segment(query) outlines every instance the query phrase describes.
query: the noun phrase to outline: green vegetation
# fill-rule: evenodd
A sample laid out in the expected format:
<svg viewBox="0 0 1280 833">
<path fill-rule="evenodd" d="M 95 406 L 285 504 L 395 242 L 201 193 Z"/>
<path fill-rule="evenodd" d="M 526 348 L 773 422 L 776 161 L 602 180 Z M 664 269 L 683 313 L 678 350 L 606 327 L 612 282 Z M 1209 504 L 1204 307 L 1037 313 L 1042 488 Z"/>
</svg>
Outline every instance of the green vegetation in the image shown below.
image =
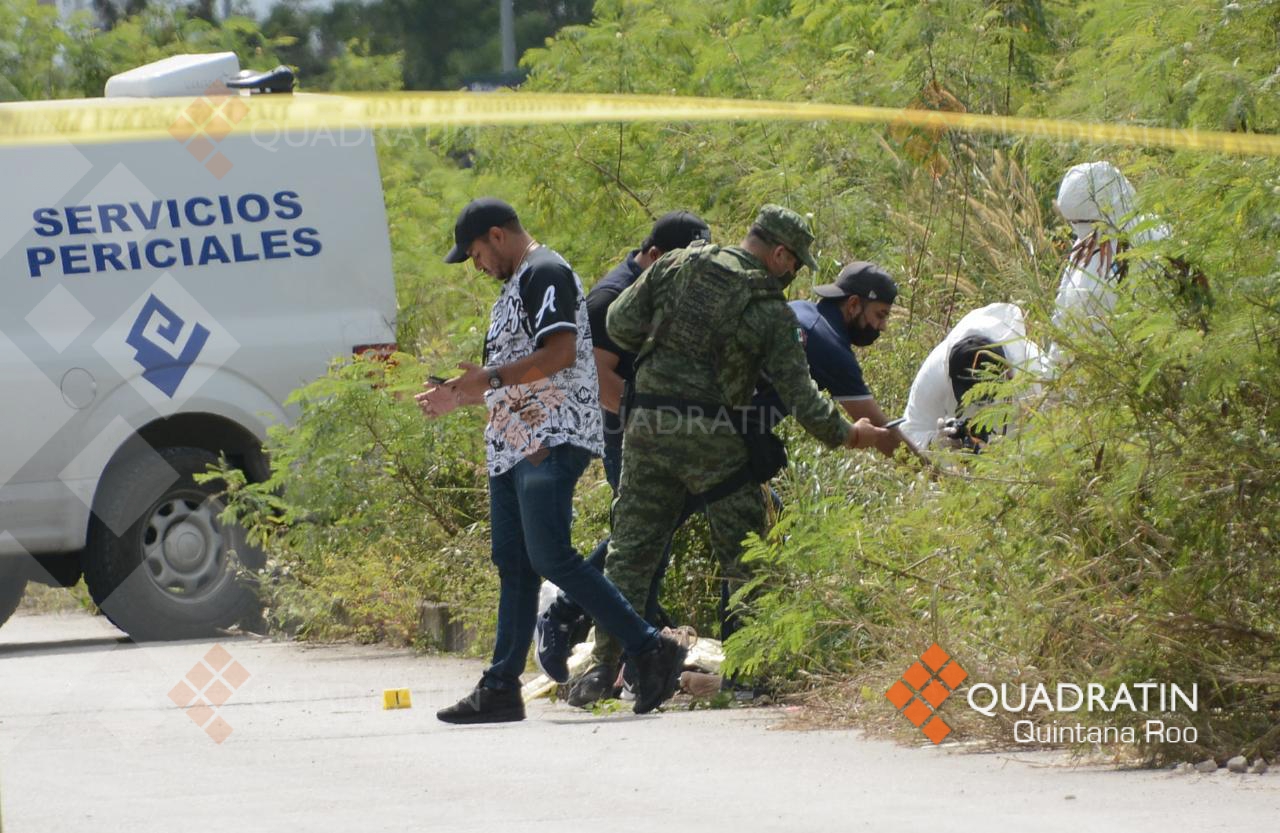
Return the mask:
<svg viewBox="0 0 1280 833">
<path fill-rule="evenodd" d="M 57 8 L 30 0 L 18 0 L 0 5 L 0 101 L 101 95 L 107 78 L 126 69 L 175 54 L 191 52 L 235 51 L 244 66 L 267 68 L 279 63 L 273 52 L 284 40 L 267 38 L 250 19 L 233 17 L 218 25 L 166 9 L 146 11 L 136 16 L 121 19 L 108 32 L 95 29 L 89 13 L 76 13 L 65 22 L 60 21 Z"/>
<path fill-rule="evenodd" d="M 127 42 L 142 48 L 132 58 L 183 40 L 189 48 L 209 49 L 208 31 L 221 31 L 229 37 L 217 48 L 235 50 L 248 57 L 238 46 L 254 46 L 236 36 L 252 32 L 259 41 L 270 44 L 272 64 L 251 66 L 264 69 L 282 62 L 294 67 L 307 88 L 344 90 L 429 89 L 458 89 L 469 83 L 491 84 L 518 82 L 521 72 L 505 78 L 500 69 L 499 3 L 467 0 L 336 0 L 325 7 L 311 7 L 297 0 L 278 0 L 260 22 L 251 20 L 252 6 L 240 0 L 189 0 L 184 4 L 146 0 L 93 0 L 91 12 L 80 12 L 68 33 L 73 41 L 97 40 L 90 27 L 100 25 L 113 45 L 102 51 L 121 55 L 115 48 Z M 513 31 L 518 52 L 540 45 L 564 25 L 589 21 L 593 10 L 591 0 L 520 0 L 514 7 Z M 7 12 L 0 9 L 0 22 L 9 12 L 20 18 L 41 18 L 43 28 L 58 18 L 57 8 L 45 7 L 35 13 L 24 11 L 28 0 L 20 0 Z M 12 45 L 33 58 L 40 52 L 19 41 Z M 235 15 L 220 22 L 217 16 L 228 6 Z M 166 31 L 176 23 L 183 32 Z M 355 66 L 369 71 L 352 73 Z"/>
<path fill-rule="evenodd" d="M 96 614 L 97 610 L 84 583 L 80 581 L 69 590 L 51 587 L 33 582 L 28 583 L 20 605 L 20 610 L 38 613 L 53 613 L 75 611 L 87 611 Z"/>
<path fill-rule="evenodd" d="M 642 238 L 653 217 L 676 206 L 701 212 L 720 241 L 735 242 L 759 203 L 776 200 L 813 213 L 823 269 L 792 288 L 797 298 L 855 256 L 891 266 L 905 290 L 890 333 L 862 355 L 865 373 L 886 411 L 900 411 L 917 364 L 964 312 L 997 299 L 1027 309 L 1032 339 L 1067 343 L 1070 360 L 1055 384 L 1033 400 L 1020 433 L 939 477 L 867 454 L 830 454 L 791 431 L 792 466 L 778 484 L 787 508 L 771 534 L 750 545 L 759 572 L 753 622 L 727 646 L 733 667 L 816 691 L 839 714 L 874 720 L 893 716 L 881 693 L 934 639 L 981 682 L 1170 682 L 1200 689 L 1198 714 L 1062 716 L 1105 724 L 1153 717 L 1199 729 L 1197 745 L 1144 745 L 1146 760 L 1280 753 L 1280 412 L 1275 383 L 1280 368 L 1280 161 L 952 133 L 937 135 L 885 126 L 668 123 L 384 133 L 379 144 L 402 308 L 397 365 L 348 364 L 299 394 L 303 420 L 274 437 L 275 474 L 270 484 L 239 488 L 237 505 L 274 554 L 265 585 L 275 622 L 313 636 L 418 641 L 417 602 L 446 601 L 482 630 L 491 627 L 492 593 L 479 413 L 426 423 L 407 399 L 425 376 L 477 358 L 494 285 L 485 275 L 440 263 L 458 206 L 482 192 L 509 198 L 537 237 L 565 254 L 589 284 Z M 1066 4 L 1021 0 L 727 0 L 598 0 L 591 24 L 570 26 L 523 57 L 528 89 L 702 95 L 967 109 L 976 112 L 1269 133 L 1280 130 L 1280 2 L 1105 0 Z M 1136 185 L 1143 207 L 1174 229 L 1170 239 L 1132 251 L 1134 266 L 1106 328 L 1067 340 L 1047 323 L 1070 234 L 1050 205 L 1067 166 L 1099 157 L 1115 161 Z M 282 49 L 283 28 L 267 39 L 246 22 L 217 26 L 169 17 L 130 18 L 105 35 L 58 27 L 30 1 L 0 15 L 0 69 L 22 96 L 70 95 L 141 57 L 221 43 L 247 57 Z M 682 533 L 665 605 L 711 633 L 713 571 L 697 528 Z M 352 31 L 362 44 L 329 70 L 345 89 L 393 87 L 398 48 Z M 584 550 L 606 532 L 608 489 L 594 467 L 580 487 L 576 538 Z M 1213 303 L 1195 307 L 1156 264 L 1182 257 L 1208 275 Z M 961 737 L 998 738 L 1008 728 L 950 703 L 944 712 Z"/>
<path fill-rule="evenodd" d="M 369 89 L 363 79 L 334 72 L 334 62 L 353 52 L 352 42 L 363 44 L 375 55 L 398 55 L 395 88 L 416 89 L 457 89 L 470 82 L 495 83 L 503 80 L 500 69 L 499 3 L 468 0 L 367 0 L 336 0 L 329 9 L 308 9 L 286 2 L 274 6 L 261 27 L 269 35 L 289 38 L 290 43 L 279 51 L 285 63 L 297 66 L 309 83 L 340 90 Z M 591 0 L 521 0 L 514 4 L 514 33 L 518 51 L 539 45 L 564 25 L 591 19 Z M 363 86 L 344 86 L 348 80 Z"/>
</svg>

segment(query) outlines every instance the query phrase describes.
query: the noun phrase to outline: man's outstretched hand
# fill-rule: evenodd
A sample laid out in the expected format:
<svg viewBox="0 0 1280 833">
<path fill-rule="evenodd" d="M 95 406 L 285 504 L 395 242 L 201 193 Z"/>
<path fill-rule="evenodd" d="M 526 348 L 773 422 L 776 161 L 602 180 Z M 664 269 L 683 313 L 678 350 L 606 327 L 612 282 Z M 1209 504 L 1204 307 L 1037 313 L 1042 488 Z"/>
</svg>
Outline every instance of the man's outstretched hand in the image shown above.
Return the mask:
<svg viewBox="0 0 1280 833">
<path fill-rule="evenodd" d="M 882 428 L 875 425 L 868 418 L 864 417 L 857 420 L 853 428 L 849 431 L 845 444 L 845 448 L 875 448 L 886 456 L 892 457 L 900 439 L 896 430 Z"/>
</svg>

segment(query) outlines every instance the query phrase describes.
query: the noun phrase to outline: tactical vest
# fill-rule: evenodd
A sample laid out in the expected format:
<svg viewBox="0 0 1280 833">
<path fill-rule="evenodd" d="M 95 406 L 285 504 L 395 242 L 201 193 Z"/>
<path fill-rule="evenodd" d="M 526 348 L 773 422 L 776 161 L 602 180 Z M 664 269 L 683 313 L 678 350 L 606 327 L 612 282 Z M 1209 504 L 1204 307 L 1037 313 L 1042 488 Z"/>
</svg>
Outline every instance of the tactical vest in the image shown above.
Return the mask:
<svg viewBox="0 0 1280 833">
<path fill-rule="evenodd" d="M 661 303 L 655 313 L 653 330 L 639 351 L 635 364 L 637 372 L 645 359 L 658 348 L 685 356 L 689 362 L 711 368 L 719 385 L 720 361 L 725 344 L 739 328 L 749 305 L 764 300 L 786 301 L 779 282 L 760 269 L 744 270 L 722 262 L 716 256 L 722 251 L 719 246 L 703 245 L 685 250 L 684 261 L 676 271 L 674 288 Z"/>
<path fill-rule="evenodd" d="M 625 411 L 635 408 L 670 408 L 692 410 L 707 417 L 718 412 L 731 413 L 730 420 L 746 446 L 747 461 L 741 468 L 705 492 L 689 496 L 704 505 L 715 503 L 749 484 L 766 483 L 789 464 L 785 445 L 770 431 L 753 407 L 730 409 L 719 372 L 725 344 L 740 327 L 749 305 L 766 300 L 786 301 L 780 283 L 762 270 L 744 270 L 718 261 L 719 246 L 705 245 L 686 250 L 685 261 L 676 269 L 676 284 L 655 312 L 653 332 L 643 344 L 635 362 L 638 377 L 640 365 L 657 349 L 674 351 L 692 362 L 711 368 L 722 394 L 718 403 L 697 402 L 674 397 L 637 393 L 629 383 Z"/>
</svg>

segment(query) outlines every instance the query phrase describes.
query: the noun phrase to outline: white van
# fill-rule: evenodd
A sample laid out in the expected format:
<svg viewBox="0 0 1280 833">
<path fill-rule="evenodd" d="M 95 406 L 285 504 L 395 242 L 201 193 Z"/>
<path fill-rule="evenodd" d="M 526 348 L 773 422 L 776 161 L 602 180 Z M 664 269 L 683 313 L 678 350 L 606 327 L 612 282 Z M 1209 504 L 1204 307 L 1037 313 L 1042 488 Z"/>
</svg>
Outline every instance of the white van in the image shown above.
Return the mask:
<svg viewBox="0 0 1280 833">
<path fill-rule="evenodd" d="M 262 446 L 268 426 L 291 419 L 284 402 L 292 390 L 323 374 L 331 359 L 361 351 L 394 349 L 396 304 L 384 203 L 372 136 L 366 132 L 303 134 L 236 131 L 248 91 L 228 95 L 223 82 L 292 88 L 288 72 L 264 79 L 244 79 L 233 53 L 173 57 L 114 77 L 107 83 L 107 97 L 184 97 L 192 100 L 168 137 L 151 141 L 56 142 L 37 147 L 0 147 L 0 569 L 0 623 L 15 610 L 28 579 L 69 586 L 83 574 L 94 600 L 117 625 L 136 638 L 176 638 L 231 624 L 248 610 L 252 594 L 237 574 L 237 559 L 254 568 L 261 557 L 243 544 L 239 530 L 219 523 L 218 484 L 200 485 L 192 478 L 223 454 L 254 479 L 267 475 Z M 57 103 L 100 108 L 101 99 Z"/>
</svg>

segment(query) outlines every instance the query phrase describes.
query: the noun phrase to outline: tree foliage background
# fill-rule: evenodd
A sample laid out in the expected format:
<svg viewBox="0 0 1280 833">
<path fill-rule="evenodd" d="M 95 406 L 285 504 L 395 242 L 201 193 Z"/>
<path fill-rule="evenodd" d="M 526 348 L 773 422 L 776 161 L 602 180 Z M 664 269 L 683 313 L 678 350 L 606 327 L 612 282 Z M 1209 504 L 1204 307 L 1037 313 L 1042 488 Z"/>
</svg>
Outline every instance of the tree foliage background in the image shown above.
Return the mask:
<svg viewBox="0 0 1280 833">
<path fill-rule="evenodd" d="M 1032 339 L 1066 344 L 1070 362 L 1030 407 L 1021 433 L 937 476 L 865 454 L 828 454 L 792 430 L 793 465 L 778 484 L 787 508 L 771 534 L 750 544 L 759 577 L 752 624 L 729 644 L 732 665 L 798 688 L 835 713 L 898 729 L 882 691 L 935 639 L 979 680 L 998 682 L 1171 682 L 1200 688 L 1198 713 L 1074 714 L 1083 723 L 1155 719 L 1199 729 L 1197 744 L 1142 746 L 1146 760 L 1280 753 L 1280 443 L 1275 380 L 1280 369 L 1280 164 L 1277 160 L 844 124 L 662 124 L 384 132 L 378 139 L 401 303 L 399 364 L 387 370 L 349 363 L 299 395 L 303 420 L 274 438 L 276 477 L 265 487 L 240 487 L 238 505 L 276 556 L 268 586 L 277 625 L 315 635 L 418 641 L 417 603 L 426 597 L 450 602 L 482 630 L 493 626 L 479 413 L 426 424 L 403 398 L 425 375 L 477 357 L 494 285 L 483 275 L 442 264 L 456 211 L 470 197 L 491 193 L 511 200 L 537 237 L 567 255 L 588 285 L 640 240 L 654 217 L 676 206 L 700 212 L 720 242 L 737 242 L 758 205 L 773 200 L 813 213 L 822 268 L 792 287 L 798 298 L 854 257 L 888 265 L 904 289 L 890 332 L 859 358 L 885 411 L 900 411 L 918 363 L 965 311 L 992 301 L 1015 301 L 1028 311 Z M 583 3 L 525 4 L 525 46 L 558 29 L 547 43 L 524 52 L 525 89 L 703 95 L 920 107 L 1272 134 L 1280 127 L 1280 1 L 968 0 L 598 0 L 589 14 Z M 170 52 L 231 48 L 250 66 L 295 62 L 319 85 L 351 90 L 456 85 L 464 75 L 498 63 L 493 42 L 472 51 L 449 15 L 489 3 L 336 5 L 324 22 L 284 6 L 262 25 L 147 11 L 100 33 L 25 0 L 0 8 L 0 71 L 13 98 L 98 94 L 108 74 Z M 1143 208 L 1174 230 L 1166 241 L 1137 249 L 1115 313 L 1096 333 L 1054 333 L 1048 321 L 1070 234 L 1050 205 L 1066 167 L 1110 158 L 1135 182 Z M 666 606 L 711 632 L 715 573 L 696 525 L 680 535 Z M 608 487 L 595 469 L 580 485 L 576 541 L 586 550 L 607 528 Z M 1209 278 L 1212 304 L 1192 303 L 1160 265 L 1174 257 L 1191 262 Z M 946 713 L 960 737 L 1007 738 L 1008 725 L 957 709 Z"/>
</svg>

